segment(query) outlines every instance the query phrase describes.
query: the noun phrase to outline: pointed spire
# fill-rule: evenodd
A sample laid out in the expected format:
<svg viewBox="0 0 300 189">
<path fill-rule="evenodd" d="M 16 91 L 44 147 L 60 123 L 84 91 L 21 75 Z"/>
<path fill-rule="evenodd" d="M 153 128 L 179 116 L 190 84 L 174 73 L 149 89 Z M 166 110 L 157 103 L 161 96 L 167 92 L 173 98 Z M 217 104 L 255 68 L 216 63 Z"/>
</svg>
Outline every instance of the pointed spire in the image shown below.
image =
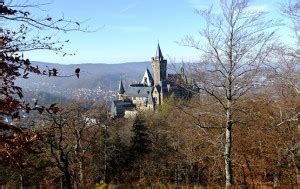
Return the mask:
<svg viewBox="0 0 300 189">
<path fill-rule="evenodd" d="M 125 90 L 123 85 L 122 78 L 120 81 L 118 93 L 120 94 L 124 94 Z"/>
<path fill-rule="evenodd" d="M 154 56 L 160 60 L 163 60 L 163 57 L 159 43 L 158 44 L 156 54 L 156 56 Z"/>
</svg>

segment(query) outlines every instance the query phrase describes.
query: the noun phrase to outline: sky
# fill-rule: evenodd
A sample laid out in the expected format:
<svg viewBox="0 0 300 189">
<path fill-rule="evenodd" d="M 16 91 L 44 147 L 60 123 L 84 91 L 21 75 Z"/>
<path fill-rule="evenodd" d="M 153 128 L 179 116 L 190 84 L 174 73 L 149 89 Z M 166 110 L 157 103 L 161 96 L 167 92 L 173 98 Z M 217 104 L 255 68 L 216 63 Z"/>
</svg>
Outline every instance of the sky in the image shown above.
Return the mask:
<svg viewBox="0 0 300 189">
<path fill-rule="evenodd" d="M 48 15 L 55 17 L 63 16 L 68 19 L 81 21 L 85 21 L 83 25 L 91 30 L 98 30 L 94 32 L 72 32 L 64 34 L 58 34 L 57 38 L 63 39 L 69 39 L 70 41 L 65 47 L 65 51 L 77 54 L 74 56 L 68 56 L 62 57 L 52 52 L 40 51 L 29 52 L 24 55 L 31 58 L 31 60 L 66 64 L 89 63 L 116 63 L 146 61 L 150 61 L 151 57 L 155 55 L 157 44 L 159 42 L 164 56 L 172 61 L 179 62 L 183 61 L 188 62 L 194 61 L 200 58 L 200 54 L 197 50 L 179 45 L 176 41 L 180 41 L 187 35 L 198 37 L 198 32 L 204 24 L 199 15 L 195 14 L 195 9 L 203 9 L 208 7 L 212 4 L 216 4 L 217 0 L 88 0 L 84 1 L 74 0 L 53 0 L 51 4 L 43 7 L 43 11 L 39 10 L 33 11 L 37 16 Z M 252 0 L 250 6 L 251 9 L 262 10 L 270 12 L 269 17 L 274 18 L 279 17 L 279 4 L 285 0 Z M 286 27 L 280 30 L 283 35 L 291 32 Z"/>
</svg>

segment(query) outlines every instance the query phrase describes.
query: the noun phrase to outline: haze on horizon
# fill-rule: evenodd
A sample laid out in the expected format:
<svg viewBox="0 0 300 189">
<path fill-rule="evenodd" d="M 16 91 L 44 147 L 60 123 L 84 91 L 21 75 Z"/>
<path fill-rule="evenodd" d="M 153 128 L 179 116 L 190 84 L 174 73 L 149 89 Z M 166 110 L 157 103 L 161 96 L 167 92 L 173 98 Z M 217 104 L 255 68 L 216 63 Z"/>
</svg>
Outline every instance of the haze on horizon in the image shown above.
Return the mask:
<svg viewBox="0 0 300 189">
<path fill-rule="evenodd" d="M 76 55 L 63 57 L 47 51 L 40 51 L 26 52 L 24 55 L 34 61 L 69 64 L 86 63 L 114 63 L 133 62 L 150 61 L 150 59 L 155 53 L 158 40 L 165 55 L 165 57 L 177 62 L 192 62 L 200 59 L 199 51 L 186 47 L 180 46 L 175 42 L 181 40 L 187 35 L 198 37 L 198 32 L 203 23 L 200 16 L 195 13 L 195 9 L 205 9 L 212 5 L 216 5 L 217 0 L 208 1 L 198 0 L 166 0 L 162 1 L 156 0 L 149 1 L 141 0 L 124 0 L 100 1 L 92 0 L 88 2 L 76 2 L 69 0 L 60 1 L 54 0 L 51 4 L 43 7 L 43 10 L 34 10 L 39 16 L 52 15 L 58 17 L 62 15 L 66 18 L 73 20 L 84 21 L 84 25 L 91 31 L 95 30 L 97 31 L 84 33 L 80 32 L 71 32 L 66 34 L 60 33 L 54 35 L 57 39 L 70 40 L 64 47 L 65 51 L 76 54 Z M 252 0 L 249 9 L 269 12 L 268 17 L 277 19 L 280 15 L 280 4 L 283 0 Z M 282 40 L 289 43 L 292 34 L 288 27 L 282 26 L 279 31 Z M 50 1 L 43 0 L 45 3 Z"/>
</svg>

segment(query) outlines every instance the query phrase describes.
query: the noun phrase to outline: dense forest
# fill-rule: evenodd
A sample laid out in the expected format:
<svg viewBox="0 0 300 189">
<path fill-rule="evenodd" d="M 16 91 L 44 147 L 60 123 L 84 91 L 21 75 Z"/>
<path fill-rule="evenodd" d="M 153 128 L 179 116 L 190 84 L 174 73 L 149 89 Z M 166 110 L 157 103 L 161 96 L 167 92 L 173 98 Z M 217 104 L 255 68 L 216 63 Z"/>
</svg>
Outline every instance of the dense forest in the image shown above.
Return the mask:
<svg viewBox="0 0 300 189">
<path fill-rule="evenodd" d="M 266 12 L 248 10 L 249 0 L 220 0 L 218 12 L 211 9 L 196 11 L 206 24 L 199 32 L 199 38 L 187 35 L 179 44 L 197 49 L 202 56 L 198 63 L 186 64 L 186 72 L 188 83 L 178 81 L 177 85 L 190 92 L 192 98 L 180 98 L 172 94 L 154 111 L 141 111 L 134 117 L 112 119 L 106 102 L 89 101 L 55 102 L 55 97 L 50 104 L 25 101 L 22 88 L 15 83 L 17 78 L 29 79 L 31 74 L 52 78 L 54 77 L 80 79 L 80 68 L 75 68 L 71 75 L 61 75 L 56 68 L 41 69 L 19 53 L 39 49 L 50 50 L 64 56 L 63 44 L 69 41 L 54 41 L 47 35 L 49 31 L 66 33 L 74 31 L 91 32 L 82 28 L 82 23 L 54 17 L 37 18 L 31 15 L 25 8 L 44 6 L 40 4 L 16 4 L 0 2 L 0 21 L 21 23 L 18 28 L 1 28 L 0 91 L 0 187 L 5 188 L 138 188 L 146 187 L 159 188 L 194 187 L 200 186 L 232 188 L 236 187 L 251 188 L 263 187 L 286 188 L 299 187 L 299 170 L 300 165 L 299 144 L 299 114 L 300 110 L 299 85 L 299 60 L 300 56 L 298 48 L 300 15 L 300 1 L 288 1 L 280 6 L 281 16 L 289 21 L 289 25 L 279 20 L 268 19 Z M 295 42 L 287 44 L 281 41 L 277 29 L 288 25 Z M 45 31 L 46 35 L 27 39 L 31 30 Z"/>
<path fill-rule="evenodd" d="M 59 187 L 63 185 L 70 188 L 83 187 L 93 188 L 97 184 L 105 187 L 105 182 L 119 187 L 148 186 L 165 187 L 174 185 L 185 186 L 223 186 L 225 180 L 224 175 L 223 144 L 224 138 L 223 129 L 216 128 L 225 124 L 220 107 L 212 105 L 214 101 L 208 97 L 195 98 L 188 102 L 170 98 L 156 113 L 145 112 L 132 119 L 110 119 L 107 115 L 107 111 L 103 105 L 81 103 L 60 105 L 61 111 L 55 115 L 33 115 L 18 123 L 22 128 L 30 127 L 30 134 L 35 135 L 30 141 L 23 142 L 18 147 L 6 149 L 7 157 L 2 157 L 1 170 L 1 182 L 17 187 L 22 182 L 23 187 L 30 186 Z M 299 140 L 298 125 L 296 104 L 300 101 L 292 95 L 284 97 L 282 90 L 286 93 L 288 89 L 279 88 L 276 96 L 274 90 L 263 90 L 245 97 L 238 105 L 242 112 L 238 112 L 237 119 L 233 131 L 232 157 L 234 185 L 252 188 L 264 185 L 273 186 L 297 186 L 296 174 L 299 163 L 297 156 L 297 144 Z M 211 129 L 204 129 L 200 124 L 211 127 Z"/>
</svg>

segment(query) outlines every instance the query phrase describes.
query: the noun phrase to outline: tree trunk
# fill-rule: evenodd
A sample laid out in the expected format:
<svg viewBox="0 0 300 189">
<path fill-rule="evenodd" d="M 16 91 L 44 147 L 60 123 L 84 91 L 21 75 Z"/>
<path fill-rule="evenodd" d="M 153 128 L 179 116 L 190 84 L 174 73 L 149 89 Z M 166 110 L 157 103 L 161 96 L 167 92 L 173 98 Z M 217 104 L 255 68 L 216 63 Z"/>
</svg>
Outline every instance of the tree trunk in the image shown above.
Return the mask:
<svg viewBox="0 0 300 189">
<path fill-rule="evenodd" d="M 60 180 L 61 184 L 60 182 L 60 189 L 63 189 L 64 188 L 63 179 L 65 178 L 61 177 Z"/>
<path fill-rule="evenodd" d="M 105 129 L 104 140 L 104 182 L 107 183 L 108 183 L 108 174 L 107 176 L 108 169 L 107 162 L 108 164 L 107 159 L 108 155 L 107 142 L 108 138 L 107 140 L 108 136 L 107 136 L 108 134 L 107 125 L 105 125 Z"/>
<path fill-rule="evenodd" d="M 71 176 L 68 171 L 65 171 L 64 174 L 65 178 L 64 179 L 64 188 L 67 189 L 72 189 Z"/>
<path fill-rule="evenodd" d="M 225 136 L 224 155 L 225 165 L 225 169 L 226 189 L 231 188 L 232 184 L 232 169 L 231 154 L 232 136 L 232 124 L 233 126 L 232 119 L 232 114 L 230 106 L 227 110 L 226 108 L 226 117 L 227 121 L 226 125 Z"/>
<path fill-rule="evenodd" d="M 279 177 L 277 173 L 274 174 L 273 183 L 273 188 L 277 189 L 280 188 L 280 184 Z"/>
<path fill-rule="evenodd" d="M 23 178 L 21 174 L 20 179 L 20 189 L 23 189 Z"/>
<path fill-rule="evenodd" d="M 83 165 L 82 159 L 80 156 L 79 167 L 79 173 L 80 187 L 83 187 L 84 185 L 84 180 Z"/>
<path fill-rule="evenodd" d="M 64 188 L 67 189 L 72 189 L 72 185 L 71 174 L 69 170 L 69 162 L 66 157 L 65 155 L 65 158 L 62 154 L 61 156 L 61 161 L 62 161 L 64 166 L 63 166 L 62 170 L 64 174 Z"/>
</svg>

